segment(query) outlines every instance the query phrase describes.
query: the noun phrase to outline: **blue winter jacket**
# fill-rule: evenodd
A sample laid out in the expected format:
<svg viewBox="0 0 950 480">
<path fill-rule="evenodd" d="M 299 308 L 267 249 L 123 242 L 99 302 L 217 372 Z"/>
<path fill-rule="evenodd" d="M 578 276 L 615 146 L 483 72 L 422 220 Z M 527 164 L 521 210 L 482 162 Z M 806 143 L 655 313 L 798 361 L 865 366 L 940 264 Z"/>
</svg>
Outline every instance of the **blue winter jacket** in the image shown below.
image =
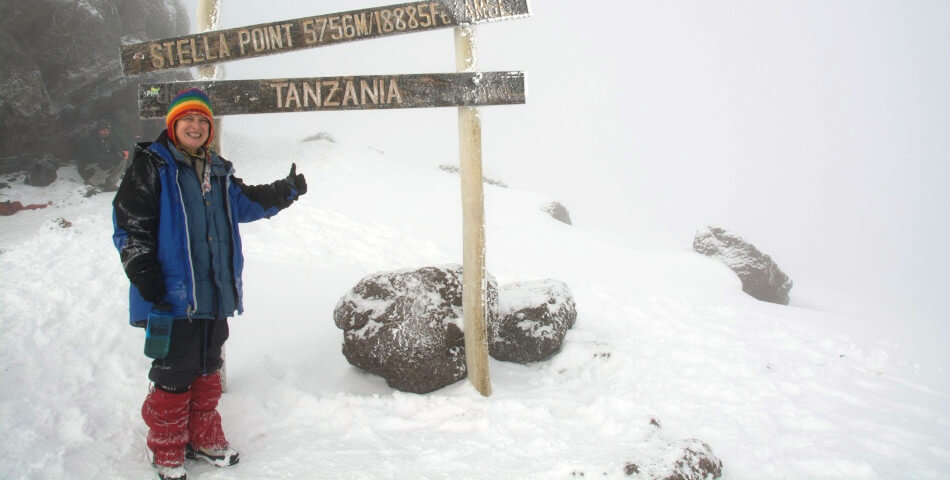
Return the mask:
<svg viewBox="0 0 950 480">
<path fill-rule="evenodd" d="M 166 293 L 163 300 L 172 306 L 175 317 L 189 317 L 199 310 L 185 206 L 179 181 L 179 166 L 168 147 L 167 135 L 163 133 L 156 142 L 139 144 L 113 202 L 114 243 L 120 254 L 124 269 L 131 282 L 129 297 L 130 305 L 130 323 L 142 327 L 152 305 L 140 295 L 137 285 L 146 280 L 143 276 L 160 270 Z M 271 184 L 248 186 L 235 177 L 232 164 L 220 158 L 227 170 L 225 185 L 227 192 L 225 197 L 230 223 L 232 248 L 231 252 L 234 288 L 236 293 L 238 314 L 243 312 L 243 298 L 242 275 L 244 261 L 238 224 L 271 217 L 295 201 L 297 194 L 290 179 L 279 180 Z M 154 269 L 156 261 L 160 269 Z"/>
</svg>

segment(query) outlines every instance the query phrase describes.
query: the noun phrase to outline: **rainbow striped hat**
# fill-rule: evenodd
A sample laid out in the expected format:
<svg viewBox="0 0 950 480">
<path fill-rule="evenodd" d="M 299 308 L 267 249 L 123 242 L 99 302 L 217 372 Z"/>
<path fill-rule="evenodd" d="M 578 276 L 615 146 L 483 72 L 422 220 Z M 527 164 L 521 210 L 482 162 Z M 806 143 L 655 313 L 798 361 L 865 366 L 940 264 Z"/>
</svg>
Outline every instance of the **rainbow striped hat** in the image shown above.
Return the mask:
<svg viewBox="0 0 950 480">
<path fill-rule="evenodd" d="M 209 145 L 214 134 L 213 119 L 213 114 L 210 101 L 206 93 L 197 88 L 189 88 L 180 92 L 171 100 L 166 117 L 167 134 L 170 140 L 177 146 L 174 129 L 175 122 L 182 117 L 189 114 L 198 114 L 206 117 L 211 124 L 209 132 L 209 137 L 203 146 Z"/>
</svg>

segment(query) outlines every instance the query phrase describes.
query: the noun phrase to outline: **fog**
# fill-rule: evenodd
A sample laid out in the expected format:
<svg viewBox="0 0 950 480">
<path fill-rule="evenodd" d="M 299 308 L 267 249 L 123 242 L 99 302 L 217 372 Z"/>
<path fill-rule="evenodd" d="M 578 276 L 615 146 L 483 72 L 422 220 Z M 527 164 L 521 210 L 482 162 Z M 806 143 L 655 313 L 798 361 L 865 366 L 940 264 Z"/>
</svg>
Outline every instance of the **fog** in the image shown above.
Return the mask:
<svg viewBox="0 0 950 480">
<path fill-rule="evenodd" d="M 592 230 L 632 248 L 664 251 L 689 249 L 696 228 L 710 223 L 743 235 L 772 256 L 793 280 L 792 306 L 850 313 L 851 325 L 832 326 L 872 341 L 893 342 L 915 360 L 946 363 L 945 345 L 949 337 L 942 297 L 949 288 L 946 213 L 950 195 L 939 184 L 949 179 L 950 80 L 950 3 L 944 1 L 808 0 L 749 0 L 649 2 L 534 0 L 530 18 L 478 26 L 478 65 L 481 70 L 524 70 L 527 76 L 527 105 L 482 108 L 484 167 L 514 188 L 539 192 L 568 206 L 576 227 Z M 277 135 L 295 139 L 322 131 L 424 164 L 457 162 L 456 110 L 445 109 L 255 115 L 225 118 L 224 132 Z M 452 29 L 446 29 L 225 63 L 225 79 L 455 71 Z M 359 0 L 282 0 L 278 2 L 223 0 L 221 29 L 395 3 Z M 194 16 L 197 0 L 185 0 Z"/>
</svg>

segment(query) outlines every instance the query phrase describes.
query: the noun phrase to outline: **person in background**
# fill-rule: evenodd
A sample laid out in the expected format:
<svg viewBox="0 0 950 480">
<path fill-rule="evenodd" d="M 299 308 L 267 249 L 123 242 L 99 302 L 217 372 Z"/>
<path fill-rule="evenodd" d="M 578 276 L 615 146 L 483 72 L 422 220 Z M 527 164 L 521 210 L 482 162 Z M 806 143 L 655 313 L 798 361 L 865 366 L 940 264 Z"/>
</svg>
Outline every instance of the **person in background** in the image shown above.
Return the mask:
<svg viewBox="0 0 950 480">
<path fill-rule="evenodd" d="M 84 181 L 89 185 L 101 191 L 116 191 L 118 183 L 128 164 L 132 143 L 131 139 L 124 140 L 112 135 L 112 127 L 108 121 L 100 120 L 93 127 L 84 139 L 79 154 L 78 170 Z"/>
<path fill-rule="evenodd" d="M 192 88 L 178 93 L 170 104 L 166 118 L 167 129 L 153 142 L 139 144 L 113 201 L 115 229 L 113 239 L 130 284 L 130 323 L 144 327 L 151 308 L 174 314 L 168 356 L 153 361 L 148 377 L 153 383 L 141 410 L 148 429 L 147 442 L 160 480 L 186 480 L 185 459 L 204 460 L 221 467 L 236 464 L 240 457 L 225 438 L 217 406 L 221 393 L 222 346 L 229 335 L 228 318 L 243 311 L 242 280 L 243 258 L 238 224 L 270 217 L 285 209 L 307 191 L 307 182 L 292 163 L 289 176 L 269 184 L 250 186 L 234 175 L 233 165 L 208 147 L 214 134 L 212 106 L 205 92 Z"/>
</svg>

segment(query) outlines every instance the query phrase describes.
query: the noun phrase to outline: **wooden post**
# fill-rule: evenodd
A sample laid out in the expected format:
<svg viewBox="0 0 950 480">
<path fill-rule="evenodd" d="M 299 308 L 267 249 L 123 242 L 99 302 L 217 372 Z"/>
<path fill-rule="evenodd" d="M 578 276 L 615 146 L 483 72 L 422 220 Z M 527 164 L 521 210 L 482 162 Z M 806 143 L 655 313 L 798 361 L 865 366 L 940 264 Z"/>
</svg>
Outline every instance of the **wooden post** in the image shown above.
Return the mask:
<svg viewBox="0 0 950 480">
<path fill-rule="evenodd" d="M 197 21 L 199 33 L 212 31 L 216 29 L 220 21 L 221 7 L 220 0 L 200 0 L 198 5 L 197 14 Z M 214 80 L 220 77 L 221 68 L 219 64 L 198 65 L 198 75 L 200 80 Z M 220 154 L 222 151 L 222 139 L 221 120 L 216 117 L 213 121 L 214 136 L 211 143 L 211 148 Z"/>
<path fill-rule="evenodd" d="M 486 314 L 485 232 L 484 223 L 484 201 L 482 179 L 481 146 L 481 125 L 477 107 L 459 107 L 459 135 L 462 203 L 463 213 L 463 317 L 466 353 L 467 374 L 470 381 L 479 393 L 484 396 L 492 395 L 489 374 Z M 458 72 L 476 71 L 475 31 L 472 26 L 455 27 L 456 66 Z"/>
<path fill-rule="evenodd" d="M 197 14 L 197 22 L 199 32 L 208 32 L 216 29 L 220 20 L 221 9 L 220 0 L 200 0 L 198 5 Z M 203 65 L 198 67 L 198 75 L 200 80 L 214 80 L 218 78 L 222 68 L 217 64 Z M 220 154 L 222 145 L 222 133 L 220 116 L 213 119 L 213 128 L 214 136 L 210 145 L 212 149 Z M 227 377 L 226 354 L 225 346 L 222 346 L 222 366 L 220 370 L 220 377 L 223 392 L 227 392 Z"/>
</svg>

